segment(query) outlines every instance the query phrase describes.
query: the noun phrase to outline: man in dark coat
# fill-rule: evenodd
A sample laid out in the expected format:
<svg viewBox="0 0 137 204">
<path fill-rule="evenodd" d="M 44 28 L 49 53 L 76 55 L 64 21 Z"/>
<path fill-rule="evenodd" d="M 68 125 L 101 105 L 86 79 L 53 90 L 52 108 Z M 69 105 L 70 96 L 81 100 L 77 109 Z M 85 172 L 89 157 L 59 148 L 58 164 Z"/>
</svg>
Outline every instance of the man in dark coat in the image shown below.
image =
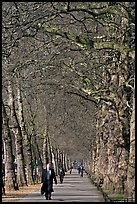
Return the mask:
<svg viewBox="0 0 137 204">
<path fill-rule="evenodd" d="M 48 199 L 51 200 L 51 192 L 53 192 L 53 178 L 56 185 L 57 183 L 57 181 L 56 176 L 54 170 L 54 168 L 52 168 L 52 165 L 48 163 L 47 166 L 47 167 L 46 169 L 43 169 L 42 176 L 41 184 L 42 182 L 41 190 L 41 194 L 44 194 L 45 192 L 45 196 L 48 201 Z"/>
<path fill-rule="evenodd" d="M 60 183 L 63 183 L 63 180 L 65 175 L 65 171 L 62 165 L 61 167 L 60 165 L 59 170 Z"/>
</svg>

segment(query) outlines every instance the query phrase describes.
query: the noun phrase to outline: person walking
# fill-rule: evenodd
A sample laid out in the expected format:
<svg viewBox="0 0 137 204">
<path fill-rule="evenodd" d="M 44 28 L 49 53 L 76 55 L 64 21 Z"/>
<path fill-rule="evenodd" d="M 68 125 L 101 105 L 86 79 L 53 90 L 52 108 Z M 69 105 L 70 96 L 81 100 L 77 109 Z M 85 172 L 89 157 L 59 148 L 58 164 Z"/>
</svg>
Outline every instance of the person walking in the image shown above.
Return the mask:
<svg viewBox="0 0 137 204">
<path fill-rule="evenodd" d="M 78 169 L 78 174 L 80 174 L 81 166 L 79 165 L 77 169 Z"/>
<path fill-rule="evenodd" d="M 54 170 L 54 168 L 52 168 L 52 165 L 48 163 L 46 169 L 43 169 L 42 176 L 41 184 L 42 182 L 41 191 L 42 196 L 45 192 L 45 196 L 46 200 L 51 200 L 51 193 L 54 192 L 53 187 L 53 179 L 56 185 L 57 183 L 57 181 L 56 176 Z"/>
<path fill-rule="evenodd" d="M 59 171 L 60 183 L 63 183 L 63 180 L 65 175 L 65 171 L 63 167 L 61 167 L 63 166 L 59 167 Z"/>
<path fill-rule="evenodd" d="M 81 163 L 80 170 L 80 176 L 83 177 L 83 173 L 84 169 L 83 165 Z"/>
<path fill-rule="evenodd" d="M 73 167 L 72 165 L 70 168 L 70 171 L 69 171 L 71 175 Z"/>
</svg>

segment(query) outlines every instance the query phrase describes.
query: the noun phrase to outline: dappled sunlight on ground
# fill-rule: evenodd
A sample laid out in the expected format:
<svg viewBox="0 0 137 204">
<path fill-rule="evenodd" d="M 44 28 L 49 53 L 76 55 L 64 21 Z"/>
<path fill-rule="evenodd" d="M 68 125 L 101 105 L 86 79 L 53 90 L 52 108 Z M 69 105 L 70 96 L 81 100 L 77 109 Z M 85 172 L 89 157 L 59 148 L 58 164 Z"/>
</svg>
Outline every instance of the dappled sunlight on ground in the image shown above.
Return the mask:
<svg viewBox="0 0 137 204">
<path fill-rule="evenodd" d="M 6 191 L 6 195 L 3 195 L 2 197 L 2 201 L 18 200 L 18 199 L 22 198 L 28 194 L 33 192 L 36 191 L 40 191 L 41 185 L 42 184 L 34 184 L 36 185 L 32 185 L 20 187 L 20 190 L 15 191 L 11 190 L 13 191 Z"/>
</svg>

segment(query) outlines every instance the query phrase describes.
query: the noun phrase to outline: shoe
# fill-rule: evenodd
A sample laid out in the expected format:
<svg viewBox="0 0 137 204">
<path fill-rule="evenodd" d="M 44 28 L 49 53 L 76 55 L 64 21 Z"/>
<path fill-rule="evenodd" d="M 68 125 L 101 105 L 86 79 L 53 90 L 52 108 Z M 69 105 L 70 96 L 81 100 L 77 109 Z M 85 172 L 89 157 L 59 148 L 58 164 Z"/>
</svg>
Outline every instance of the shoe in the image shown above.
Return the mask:
<svg viewBox="0 0 137 204">
<path fill-rule="evenodd" d="M 44 195 L 44 191 L 41 191 L 41 195 Z"/>
<path fill-rule="evenodd" d="M 48 196 L 45 192 L 45 196 L 46 200 L 48 200 Z"/>
</svg>

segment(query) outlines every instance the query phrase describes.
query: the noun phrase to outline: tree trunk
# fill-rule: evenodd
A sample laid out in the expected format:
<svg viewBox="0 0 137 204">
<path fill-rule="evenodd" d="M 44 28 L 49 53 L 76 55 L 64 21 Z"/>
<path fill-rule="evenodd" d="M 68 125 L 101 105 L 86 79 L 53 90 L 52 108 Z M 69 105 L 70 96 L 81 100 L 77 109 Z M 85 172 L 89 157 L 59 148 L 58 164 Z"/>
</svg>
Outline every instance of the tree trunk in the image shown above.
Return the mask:
<svg viewBox="0 0 137 204">
<path fill-rule="evenodd" d="M 25 171 L 25 166 L 23 150 L 23 141 L 21 129 L 19 124 L 18 119 L 16 114 L 15 105 L 13 91 L 13 89 L 11 81 L 9 79 L 8 89 L 9 99 L 10 115 L 10 122 L 12 126 L 12 130 L 15 136 L 15 143 L 16 151 L 17 167 L 17 177 L 19 186 L 26 185 L 27 185 L 27 181 Z"/>
<path fill-rule="evenodd" d="M 109 189 L 114 193 L 125 193 L 125 185 L 127 172 L 129 152 L 129 139 L 130 135 L 129 130 L 129 120 L 130 114 L 127 108 L 127 98 L 128 92 L 125 90 L 123 85 L 127 79 L 128 75 L 127 70 L 127 56 L 121 53 L 120 61 L 119 63 L 124 61 L 119 70 L 115 70 L 115 64 L 112 64 L 113 68 L 109 70 L 110 77 L 108 82 L 106 76 L 106 85 L 108 88 L 108 92 L 104 94 L 104 98 L 108 98 L 110 99 L 102 102 L 99 113 L 96 142 L 96 160 L 97 158 L 95 172 L 98 180 L 103 177 L 104 182 L 103 185 L 104 188 Z"/>
<path fill-rule="evenodd" d="M 55 152 L 55 172 L 57 176 L 58 174 L 58 149 L 56 147 Z"/>
<path fill-rule="evenodd" d="M 19 81 L 17 81 L 18 85 L 17 90 L 18 106 L 18 116 L 21 129 L 22 133 L 22 137 L 23 137 L 25 141 L 25 145 L 26 149 L 25 156 L 26 162 L 25 160 L 26 166 L 26 170 L 27 180 L 28 184 L 30 184 L 34 183 L 33 178 L 33 160 L 32 151 L 31 140 L 31 136 L 29 136 L 26 130 L 24 119 L 23 112 L 23 106 L 22 95 L 20 86 Z"/>
<path fill-rule="evenodd" d="M 127 181 L 126 185 L 127 187 L 127 191 L 128 197 L 134 197 L 135 199 L 135 94 L 133 94 L 133 107 L 130 123 L 130 146 L 129 161 L 128 168 L 127 177 Z"/>
<path fill-rule="evenodd" d="M 37 135 L 34 135 L 35 141 L 35 145 L 36 149 L 35 153 L 38 163 L 38 181 L 41 181 L 42 170 L 43 168 L 43 164 L 41 156 L 40 148 L 37 141 L 36 136 Z"/>
<path fill-rule="evenodd" d="M 3 135 L 4 151 L 4 156 L 5 172 L 5 190 L 13 190 L 11 189 L 17 190 L 16 186 L 17 187 L 18 186 L 15 173 L 14 167 L 13 163 L 14 165 L 14 158 L 13 154 L 12 143 L 11 134 L 9 126 L 9 118 L 8 118 L 4 104 L 2 102 L 3 118 Z"/>
<path fill-rule="evenodd" d="M 40 151 L 41 149 L 38 144 L 36 130 L 35 131 L 35 126 L 34 115 L 31 108 L 31 104 L 28 102 L 29 103 L 30 111 L 30 121 L 32 125 L 29 132 L 28 132 L 30 140 L 31 140 L 32 137 L 32 139 L 31 152 L 32 150 L 33 160 L 34 160 L 33 163 L 34 167 L 33 165 L 33 175 L 37 176 L 37 181 L 35 182 L 41 181 L 41 177 L 42 173 L 43 165 L 41 153 L 43 151 Z M 38 168 L 37 170 L 35 169 Z M 38 169 L 38 173 L 37 171 Z"/>
<path fill-rule="evenodd" d="M 47 137 L 47 130 L 46 127 L 43 135 L 44 139 L 43 137 L 43 147 L 42 151 L 43 157 L 43 168 L 45 169 L 47 164 L 46 159 L 47 159 L 49 155 L 48 154 L 48 150 Z"/>
</svg>

